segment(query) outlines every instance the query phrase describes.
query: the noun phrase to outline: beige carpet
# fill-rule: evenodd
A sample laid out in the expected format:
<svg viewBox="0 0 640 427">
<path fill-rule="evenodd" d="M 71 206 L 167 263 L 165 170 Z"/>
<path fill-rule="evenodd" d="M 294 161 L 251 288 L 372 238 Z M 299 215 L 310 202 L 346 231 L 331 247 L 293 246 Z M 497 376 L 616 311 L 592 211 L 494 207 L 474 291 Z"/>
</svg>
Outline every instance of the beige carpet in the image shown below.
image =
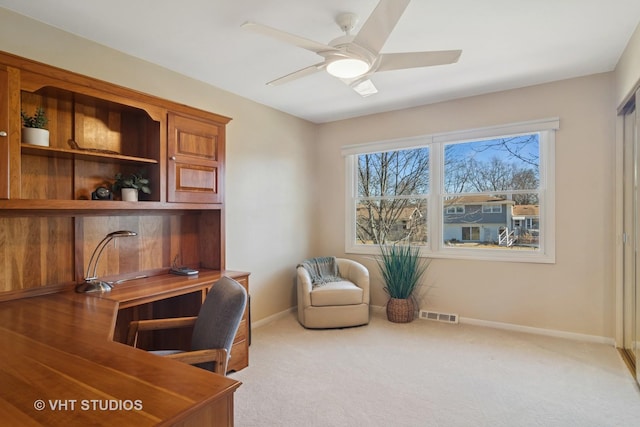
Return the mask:
<svg viewBox="0 0 640 427">
<path fill-rule="evenodd" d="M 477 426 L 611 427 L 640 426 L 640 392 L 616 350 L 609 346 L 468 325 L 452 325 L 418 319 L 409 324 L 394 324 L 387 321 L 383 313 L 376 312 L 368 326 L 338 330 L 306 330 L 299 325 L 293 313 L 253 331 L 249 367 L 230 376 L 244 383 L 235 394 L 235 419 L 237 427 L 379 426 L 383 427 L 414 426 L 456 427 Z"/>
</svg>

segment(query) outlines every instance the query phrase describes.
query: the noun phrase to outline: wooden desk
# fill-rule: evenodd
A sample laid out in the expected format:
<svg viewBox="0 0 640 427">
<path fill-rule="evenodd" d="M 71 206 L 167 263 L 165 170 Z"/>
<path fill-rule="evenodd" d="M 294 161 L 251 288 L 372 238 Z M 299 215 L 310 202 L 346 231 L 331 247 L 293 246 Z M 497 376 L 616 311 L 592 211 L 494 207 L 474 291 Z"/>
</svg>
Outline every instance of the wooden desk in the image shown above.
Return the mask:
<svg viewBox="0 0 640 427">
<path fill-rule="evenodd" d="M 111 340 L 120 304 L 126 306 L 131 303 L 205 289 L 212 279 L 220 276 L 220 272 L 208 272 L 190 280 L 173 276 L 142 279 L 140 283 L 123 285 L 106 294 L 92 295 L 65 292 L 0 303 L 0 419 L 4 425 L 29 426 L 43 425 L 50 426 L 99 425 L 174 426 L 233 425 L 233 393 L 241 385 L 238 381 L 178 362 L 165 359 Z"/>
<path fill-rule="evenodd" d="M 196 316 L 210 286 L 222 276 L 219 271 L 201 269 L 197 277 L 179 276 L 168 274 L 130 281 L 115 286 L 111 292 L 96 295 L 97 297 L 108 299 L 117 303 L 119 311 L 113 329 L 115 335 L 111 337 L 114 341 L 125 343 L 128 325 L 131 320 L 187 316 Z M 189 350 L 190 346 L 191 330 L 174 330 L 167 334 L 165 331 L 151 333 L 152 337 L 146 336 L 139 337 L 139 346 L 148 350 L 157 349 L 176 349 Z M 228 367 L 229 371 L 238 371 L 248 366 L 249 306 L 247 305 L 235 338 Z M 226 271 L 225 275 L 233 278 L 243 285 L 249 293 L 247 272 Z"/>
</svg>

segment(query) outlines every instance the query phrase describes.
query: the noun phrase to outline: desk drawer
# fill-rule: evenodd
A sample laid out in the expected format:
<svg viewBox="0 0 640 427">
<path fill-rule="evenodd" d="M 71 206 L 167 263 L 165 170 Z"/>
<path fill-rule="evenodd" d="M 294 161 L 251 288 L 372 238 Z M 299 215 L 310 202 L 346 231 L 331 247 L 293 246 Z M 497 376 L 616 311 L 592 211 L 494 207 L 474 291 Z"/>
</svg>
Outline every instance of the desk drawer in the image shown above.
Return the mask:
<svg viewBox="0 0 640 427">
<path fill-rule="evenodd" d="M 234 339 L 234 344 L 247 339 L 247 334 L 248 330 L 247 325 L 247 320 L 245 319 L 240 322 L 240 324 L 238 330 Z"/>
<path fill-rule="evenodd" d="M 248 366 L 248 344 L 246 340 L 244 340 L 233 344 L 231 352 L 231 357 L 229 361 L 228 367 L 228 371 L 239 371 L 244 368 Z"/>
</svg>

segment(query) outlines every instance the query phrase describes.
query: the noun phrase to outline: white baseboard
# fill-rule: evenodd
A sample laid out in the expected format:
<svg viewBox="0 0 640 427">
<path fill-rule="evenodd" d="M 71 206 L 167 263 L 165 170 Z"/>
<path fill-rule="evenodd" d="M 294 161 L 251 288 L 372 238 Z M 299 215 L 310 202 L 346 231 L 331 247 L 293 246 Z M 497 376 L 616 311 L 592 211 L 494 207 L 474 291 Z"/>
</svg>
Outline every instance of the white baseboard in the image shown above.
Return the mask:
<svg viewBox="0 0 640 427">
<path fill-rule="evenodd" d="M 295 306 L 283 311 L 267 317 L 251 323 L 251 328 L 252 330 L 268 324 L 274 321 L 287 316 L 292 312 L 298 309 Z"/>
<path fill-rule="evenodd" d="M 489 321 L 463 317 L 459 317 L 459 321 L 460 323 L 487 327 L 541 335 L 549 336 L 580 341 L 615 346 L 615 342 L 614 338 L 585 334 L 556 330 L 533 327 L 501 322 Z"/>
<path fill-rule="evenodd" d="M 615 339 L 611 337 L 607 337 L 556 330 L 526 326 L 516 324 L 476 319 L 464 317 L 459 317 L 459 323 L 493 328 L 540 335 L 574 340 L 579 341 L 615 346 Z M 298 309 L 297 307 L 291 307 L 290 309 L 280 312 L 268 317 L 252 323 L 251 328 L 253 329 L 258 328 L 288 315 Z M 377 306 L 371 305 L 370 310 L 379 313 L 383 313 L 387 310 L 385 306 Z"/>
<path fill-rule="evenodd" d="M 607 337 L 584 334 L 541 328 L 532 327 L 509 323 L 491 321 L 462 317 L 458 317 L 459 323 L 493 328 L 541 335 L 580 341 L 615 346 L 615 339 L 611 337 Z M 385 312 L 385 306 L 371 306 L 371 308 L 377 312 Z"/>
</svg>

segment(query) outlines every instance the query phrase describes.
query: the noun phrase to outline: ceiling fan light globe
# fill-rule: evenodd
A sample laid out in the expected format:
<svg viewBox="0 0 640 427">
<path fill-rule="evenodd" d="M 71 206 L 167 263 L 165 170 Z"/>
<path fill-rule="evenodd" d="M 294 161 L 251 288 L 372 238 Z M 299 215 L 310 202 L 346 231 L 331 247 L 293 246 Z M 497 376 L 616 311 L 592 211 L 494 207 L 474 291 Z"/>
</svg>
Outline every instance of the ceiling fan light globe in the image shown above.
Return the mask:
<svg viewBox="0 0 640 427">
<path fill-rule="evenodd" d="M 355 58 L 341 58 L 331 62 L 327 65 L 326 69 L 329 74 L 335 77 L 347 79 L 358 77 L 364 74 L 370 70 L 370 64 L 363 60 Z"/>
</svg>

